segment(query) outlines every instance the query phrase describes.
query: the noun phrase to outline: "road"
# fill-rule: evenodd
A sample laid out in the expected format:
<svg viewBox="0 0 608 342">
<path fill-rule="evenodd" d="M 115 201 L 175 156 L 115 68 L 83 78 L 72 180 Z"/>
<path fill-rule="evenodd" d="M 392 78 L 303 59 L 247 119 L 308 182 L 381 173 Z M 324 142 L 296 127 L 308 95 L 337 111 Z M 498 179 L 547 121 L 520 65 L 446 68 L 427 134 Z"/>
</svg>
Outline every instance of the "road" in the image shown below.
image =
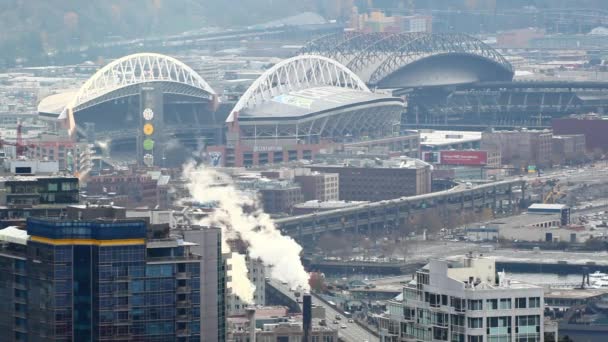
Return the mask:
<svg viewBox="0 0 608 342">
<path fill-rule="evenodd" d="M 343 315 L 332 307 L 321 300 L 314 294 L 312 294 L 312 303 L 315 305 L 325 307 L 326 320 L 329 327 L 338 329 L 340 340 L 347 342 L 381 341 L 379 337 L 374 335 L 354 322 L 350 323 L 348 321 Z M 337 314 L 343 317 L 339 320 L 337 325 L 333 323 Z M 344 326 L 347 328 L 340 328 Z"/>
<path fill-rule="evenodd" d="M 379 338 L 374 336 L 356 323 L 349 323 L 348 319 L 344 318 L 342 313 L 336 310 L 321 300 L 313 293 L 311 297 L 313 305 L 321 306 L 325 308 L 326 320 L 328 327 L 338 330 L 340 339 L 347 342 L 379 341 Z M 293 291 L 290 290 L 288 286 L 276 280 L 272 279 L 267 282 L 267 286 L 269 285 L 281 292 L 292 300 L 297 302 L 297 299 Z M 342 319 L 338 321 L 338 324 L 333 324 L 336 315 L 340 315 Z M 347 328 L 341 328 L 342 324 Z"/>
</svg>

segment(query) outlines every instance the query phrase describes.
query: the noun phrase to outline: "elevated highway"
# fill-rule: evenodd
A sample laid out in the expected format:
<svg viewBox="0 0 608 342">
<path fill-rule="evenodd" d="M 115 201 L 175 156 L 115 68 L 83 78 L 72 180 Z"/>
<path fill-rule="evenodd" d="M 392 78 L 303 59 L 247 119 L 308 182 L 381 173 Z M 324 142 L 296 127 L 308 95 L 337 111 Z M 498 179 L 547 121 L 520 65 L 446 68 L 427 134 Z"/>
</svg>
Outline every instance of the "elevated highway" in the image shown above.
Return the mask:
<svg viewBox="0 0 608 342">
<path fill-rule="evenodd" d="M 336 231 L 352 231 L 356 233 L 363 231 L 370 232 L 374 229 L 384 229 L 399 228 L 407 225 L 415 214 L 431 208 L 442 210 L 458 211 L 490 208 L 494 210 L 498 208 L 510 209 L 517 205 L 525 196 L 526 182 L 522 180 L 512 180 L 481 185 L 468 189 L 450 190 L 410 197 L 405 197 L 360 205 L 353 207 L 279 219 L 274 221 L 283 233 L 298 239 L 317 236 L 327 232 Z"/>
<path fill-rule="evenodd" d="M 268 279 L 266 282 L 265 291 L 265 295 L 267 300 L 267 304 L 277 305 L 281 305 L 287 307 L 290 313 L 302 313 L 301 297 L 296 297 L 295 293 L 290 290 L 288 286 L 283 284 L 279 281 L 274 279 Z"/>
</svg>

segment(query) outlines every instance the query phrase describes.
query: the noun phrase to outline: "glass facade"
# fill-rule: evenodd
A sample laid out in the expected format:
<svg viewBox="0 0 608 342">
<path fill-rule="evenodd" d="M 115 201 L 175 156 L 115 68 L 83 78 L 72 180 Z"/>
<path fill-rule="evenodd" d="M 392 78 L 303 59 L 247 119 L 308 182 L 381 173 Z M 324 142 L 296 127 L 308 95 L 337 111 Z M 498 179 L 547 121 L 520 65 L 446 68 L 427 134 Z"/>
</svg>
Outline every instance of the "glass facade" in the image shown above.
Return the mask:
<svg viewBox="0 0 608 342">
<path fill-rule="evenodd" d="M 79 182 L 77 178 L 69 177 L 31 177 L 27 180 L 15 180 L 17 181 L 8 180 L 4 182 L 4 187 L 6 195 L 6 201 L 8 206 L 28 206 L 44 204 L 74 204 L 79 202 Z"/>
<path fill-rule="evenodd" d="M 23 253 L 0 253 L 0 327 L 15 333 L 8 341 L 200 341 L 200 259 L 173 240 L 164 247 L 148 248 L 145 242 L 146 228 L 144 221 L 58 221 L 29 219 L 27 232 L 33 237 L 23 248 Z"/>
</svg>

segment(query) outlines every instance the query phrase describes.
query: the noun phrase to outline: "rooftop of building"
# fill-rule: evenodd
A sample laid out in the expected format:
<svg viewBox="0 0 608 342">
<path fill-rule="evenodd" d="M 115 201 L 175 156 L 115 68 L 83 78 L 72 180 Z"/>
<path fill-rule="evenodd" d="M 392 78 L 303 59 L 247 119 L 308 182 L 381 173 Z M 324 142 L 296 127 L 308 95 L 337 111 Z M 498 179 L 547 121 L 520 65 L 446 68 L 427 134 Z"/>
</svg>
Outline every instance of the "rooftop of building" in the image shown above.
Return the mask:
<svg viewBox="0 0 608 342">
<path fill-rule="evenodd" d="M 498 227 L 499 229 L 508 228 L 525 228 L 537 224 L 544 222 L 553 221 L 558 221 L 561 219 L 561 215 L 558 213 L 524 213 L 519 215 L 513 216 L 506 218 L 499 218 L 495 219 L 485 222 L 479 224 L 479 226 L 492 227 Z"/>
<path fill-rule="evenodd" d="M 278 318 L 287 317 L 289 309 L 283 306 L 258 306 L 250 307 L 255 310 L 255 320 L 262 320 L 272 318 Z M 241 316 L 233 316 L 228 318 L 231 323 L 244 323 L 249 321 L 245 314 Z"/>
<path fill-rule="evenodd" d="M 512 135 L 519 134 L 552 134 L 552 131 L 549 129 L 544 129 L 540 130 L 534 129 L 520 128 L 522 129 L 510 130 L 497 130 L 493 129 L 490 131 L 482 132 L 482 135 L 489 134 L 514 134 Z"/>
<path fill-rule="evenodd" d="M 480 141 L 482 136 L 482 132 L 464 131 L 421 130 L 420 131 L 420 141 L 422 145 L 433 146 L 441 146 L 454 144 L 459 143 L 463 143 Z"/>
<path fill-rule="evenodd" d="M 312 200 L 308 201 L 294 205 L 294 208 L 307 209 L 336 209 L 348 207 L 358 205 L 370 203 L 366 201 L 326 201 Z"/>
<path fill-rule="evenodd" d="M 40 180 L 78 180 L 78 178 L 72 175 L 60 174 L 56 175 L 0 175 L 0 182 L 32 182 Z"/>
<path fill-rule="evenodd" d="M 457 257 L 452 259 L 432 260 L 419 271 L 433 274 L 437 274 L 443 268 L 446 272 L 445 276 L 450 279 L 464 283 L 465 289 L 484 290 L 507 289 L 540 289 L 541 287 L 527 283 L 509 279 L 504 272 L 496 273 L 496 262 L 494 258 L 471 254 L 470 253 L 462 257 Z M 415 279 L 410 282 L 410 286 L 417 284 Z"/>
<path fill-rule="evenodd" d="M 534 203 L 528 207 L 528 210 L 561 210 L 566 209 L 569 207 L 567 205 L 563 204 L 550 204 L 538 203 Z"/>
<path fill-rule="evenodd" d="M 17 227 L 11 226 L 0 230 L 0 242 L 20 244 L 21 245 L 26 245 L 29 238 L 29 236 L 26 231 Z"/>
<path fill-rule="evenodd" d="M 379 158 L 369 159 L 364 159 L 346 158 L 339 160 L 329 160 L 322 163 L 309 165 L 312 167 L 333 167 L 333 168 L 337 167 L 346 168 L 350 167 L 357 168 L 372 168 L 403 169 L 417 169 L 431 166 L 430 164 L 419 159 L 402 156 L 401 157 L 388 159 L 384 160 Z"/>
<path fill-rule="evenodd" d="M 236 183 L 239 187 L 243 189 L 262 190 L 277 190 L 292 189 L 299 188 L 299 185 L 289 180 L 279 180 L 269 179 L 260 177 L 246 180 L 241 179 L 236 181 Z"/>
</svg>

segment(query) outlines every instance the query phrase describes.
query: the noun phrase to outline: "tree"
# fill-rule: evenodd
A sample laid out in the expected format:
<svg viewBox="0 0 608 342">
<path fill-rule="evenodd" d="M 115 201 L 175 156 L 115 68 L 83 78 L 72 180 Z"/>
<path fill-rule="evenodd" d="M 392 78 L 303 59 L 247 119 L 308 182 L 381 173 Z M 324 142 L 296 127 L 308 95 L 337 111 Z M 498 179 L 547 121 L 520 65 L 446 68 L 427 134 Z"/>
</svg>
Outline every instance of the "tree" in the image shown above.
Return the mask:
<svg viewBox="0 0 608 342">
<path fill-rule="evenodd" d="M 325 277 L 323 273 L 317 272 L 311 272 L 310 274 L 309 281 L 309 285 L 311 289 L 313 292 L 322 293 L 327 291 L 327 287 L 325 283 Z"/>
</svg>

